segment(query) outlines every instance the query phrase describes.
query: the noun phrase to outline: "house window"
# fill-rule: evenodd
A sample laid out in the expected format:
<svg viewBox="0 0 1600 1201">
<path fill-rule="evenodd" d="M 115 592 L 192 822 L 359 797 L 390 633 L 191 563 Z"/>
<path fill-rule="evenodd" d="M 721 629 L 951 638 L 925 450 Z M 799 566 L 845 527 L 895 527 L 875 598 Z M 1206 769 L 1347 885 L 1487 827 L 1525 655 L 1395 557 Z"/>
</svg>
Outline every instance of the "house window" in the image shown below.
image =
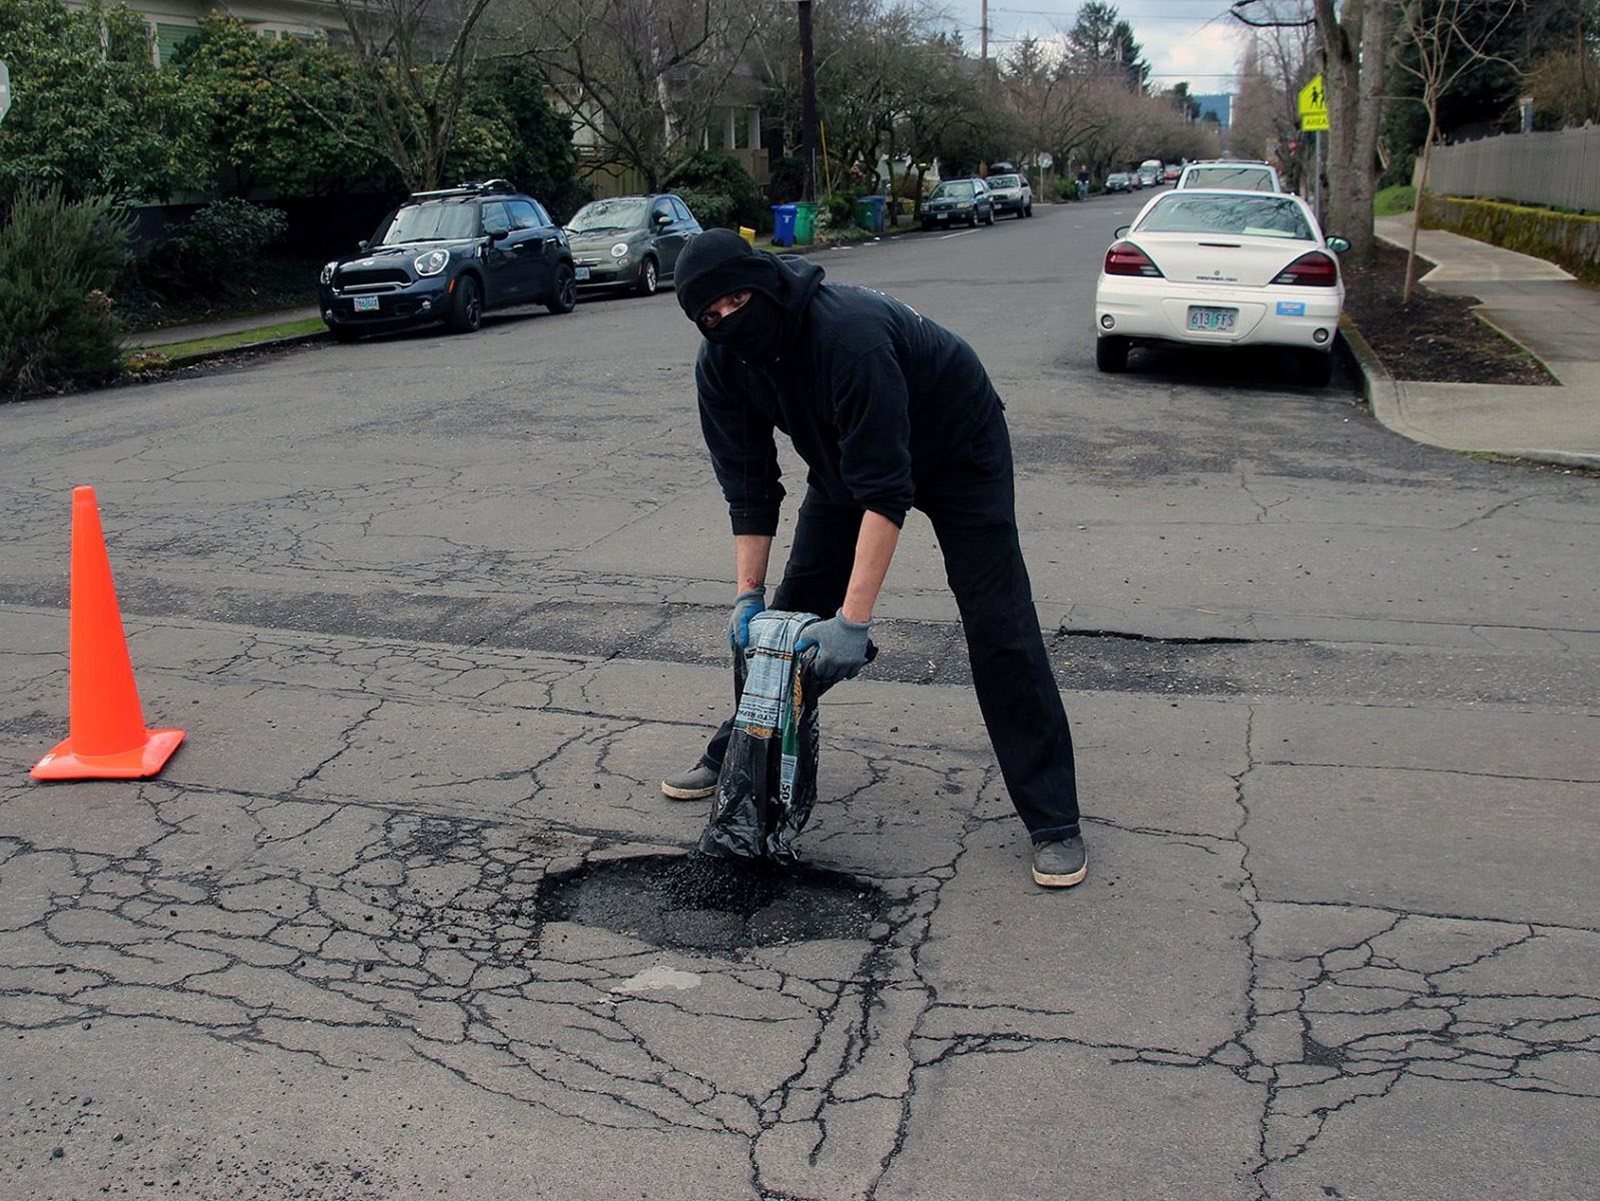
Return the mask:
<svg viewBox="0 0 1600 1201">
<path fill-rule="evenodd" d="M 199 36 L 199 26 L 162 23 L 158 22 L 155 27 L 156 59 L 158 65 L 166 65 L 172 61 L 183 44 Z"/>
</svg>

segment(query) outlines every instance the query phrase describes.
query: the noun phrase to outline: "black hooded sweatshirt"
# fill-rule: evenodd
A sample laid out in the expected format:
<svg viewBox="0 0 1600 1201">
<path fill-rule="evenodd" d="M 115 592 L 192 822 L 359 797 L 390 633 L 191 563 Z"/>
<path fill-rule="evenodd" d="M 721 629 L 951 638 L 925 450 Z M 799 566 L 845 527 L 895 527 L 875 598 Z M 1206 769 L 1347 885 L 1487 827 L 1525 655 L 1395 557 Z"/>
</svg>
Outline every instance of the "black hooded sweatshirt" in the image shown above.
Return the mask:
<svg viewBox="0 0 1600 1201">
<path fill-rule="evenodd" d="M 808 483 L 831 501 L 877 512 L 900 526 L 916 498 L 967 445 L 973 432 L 1002 406 L 978 356 L 964 340 L 887 295 L 859 286 L 823 283 L 823 268 L 797 256 L 776 257 L 784 327 L 775 356 L 746 362 L 727 346 L 703 342 L 695 371 L 702 426 L 736 534 L 774 535 L 784 492 L 780 479 L 773 429 L 785 432 L 808 467 Z"/>
</svg>

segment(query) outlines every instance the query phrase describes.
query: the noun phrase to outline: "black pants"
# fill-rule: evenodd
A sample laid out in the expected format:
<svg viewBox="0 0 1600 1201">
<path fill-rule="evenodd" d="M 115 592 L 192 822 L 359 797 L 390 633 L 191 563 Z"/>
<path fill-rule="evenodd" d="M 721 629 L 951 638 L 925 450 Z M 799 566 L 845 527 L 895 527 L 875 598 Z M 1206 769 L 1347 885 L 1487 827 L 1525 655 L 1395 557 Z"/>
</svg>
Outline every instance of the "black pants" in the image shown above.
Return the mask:
<svg viewBox="0 0 1600 1201">
<path fill-rule="evenodd" d="M 944 557 L 947 578 L 962 616 L 977 699 L 1012 802 L 1035 843 L 1078 834 L 1079 817 L 1073 749 L 1066 715 L 1045 650 L 1016 530 L 1011 446 L 1003 416 L 998 408 L 957 459 L 944 463 L 917 487 L 916 506 L 929 516 Z M 842 604 L 853 567 L 862 509 L 833 502 L 811 488 L 800 507 L 792 551 L 771 607 L 832 616 Z M 715 733 L 702 759 L 703 766 L 719 771 L 731 731 L 731 719 Z"/>
</svg>

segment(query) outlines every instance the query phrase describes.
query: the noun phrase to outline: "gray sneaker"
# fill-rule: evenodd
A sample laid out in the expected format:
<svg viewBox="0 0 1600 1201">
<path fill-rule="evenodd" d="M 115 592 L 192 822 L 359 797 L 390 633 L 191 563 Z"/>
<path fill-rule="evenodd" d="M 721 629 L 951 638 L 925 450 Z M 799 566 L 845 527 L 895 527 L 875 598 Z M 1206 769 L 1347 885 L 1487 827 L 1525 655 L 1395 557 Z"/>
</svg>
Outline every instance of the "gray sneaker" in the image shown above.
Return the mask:
<svg viewBox="0 0 1600 1201">
<path fill-rule="evenodd" d="M 1077 885 L 1085 878 L 1087 871 L 1087 857 L 1085 845 L 1080 835 L 1066 839 L 1042 842 L 1034 845 L 1032 856 L 1032 878 L 1037 885 L 1049 888 L 1061 888 Z"/>
<path fill-rule="evenodd" d="M 661 782 L 661 790 L 664 796 L 674 800 L 698 800 L 709 796 L 715 791 L 718 778 L 718 772 L 697 763 L 693 769 L 665 779 Z"/>
</svg>

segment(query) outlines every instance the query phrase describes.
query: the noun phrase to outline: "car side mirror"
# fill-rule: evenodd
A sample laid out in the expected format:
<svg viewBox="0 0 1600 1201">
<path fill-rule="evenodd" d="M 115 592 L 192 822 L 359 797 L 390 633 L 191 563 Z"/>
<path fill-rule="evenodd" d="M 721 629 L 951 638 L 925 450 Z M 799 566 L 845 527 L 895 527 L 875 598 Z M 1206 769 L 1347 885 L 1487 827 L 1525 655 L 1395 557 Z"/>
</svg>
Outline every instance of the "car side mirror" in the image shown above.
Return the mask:
<svg viewBox="0 0 1600 1201">
<path fill-rule="evenodd" d="M 361 253 L 365 253 L 368 251 L 370 244 L 368 240 L 364 239 L 358 241 L 358 249 Z"/>
<path fill-rule="evenodd" d="M 1338 236 L 1329 236 L 1325 238 L 1325 243 L 1328 248 L 1335 253 L 1340 254 L 1347 252 L 1351 249 L 1351 244 L 1348 239 Z"/>
<path fill-rule="evenodd" d="M 1114 237 L 1119 239 L 1125 236 L 1131 228 L 1131 225 L 1123 225 L 1118 227 L 1114 232 Z"/>
<path fill-rule="evenodd" d="M 503 240 L 509 236 L 510 230 L 504 227 L 486 228 L 486 233 L 492 242 L 497 242 Z"/>
<path fill-rule="evenodd" d="M 673 218 L 669 214 L 659 213 L 654 216 L 654 224 L 662 226 L 672 224 Z"/>
</svg>

